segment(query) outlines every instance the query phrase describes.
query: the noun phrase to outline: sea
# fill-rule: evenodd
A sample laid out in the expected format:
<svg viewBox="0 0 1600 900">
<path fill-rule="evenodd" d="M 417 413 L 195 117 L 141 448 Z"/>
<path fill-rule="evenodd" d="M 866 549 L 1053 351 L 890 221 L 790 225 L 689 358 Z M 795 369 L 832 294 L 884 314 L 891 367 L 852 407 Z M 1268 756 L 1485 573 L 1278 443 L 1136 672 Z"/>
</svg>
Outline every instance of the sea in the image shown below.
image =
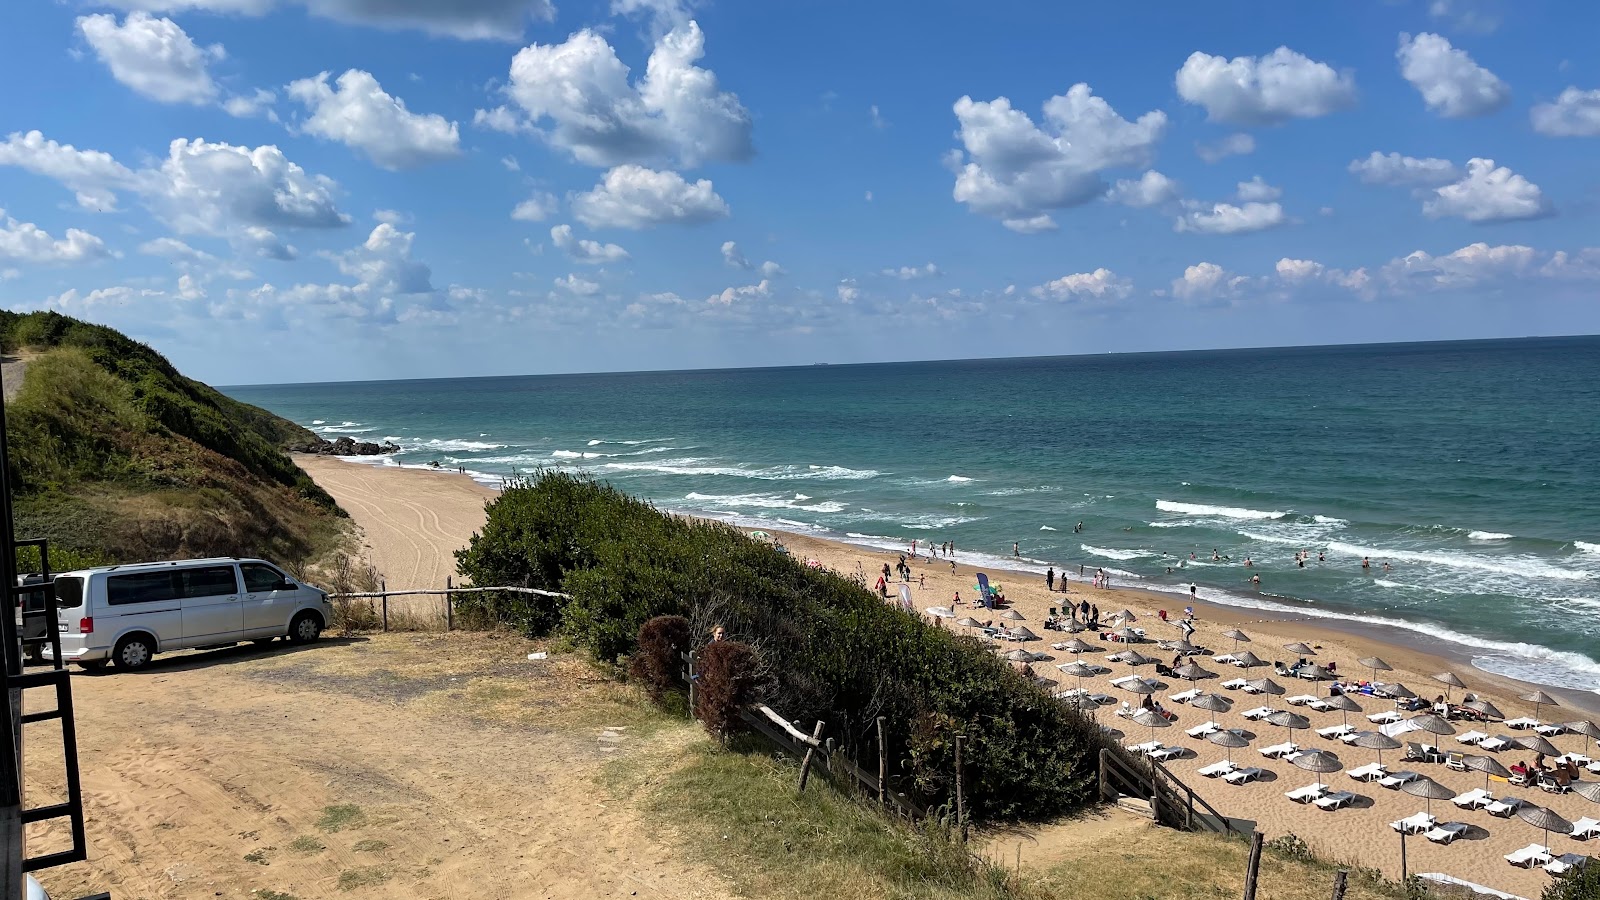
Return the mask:
<svg viewBox="0 0 1600 900">
<path fill-rule="evenodd" d="M 1482 670 L 1561 688 L 1600 693 L 1600 336 L 1530 339 L 579 375 L 557 375 L 229 387 L 227 394 L 291 419 L 326 437 L 394 442 L 401 451 L 351 464 L 458 469 L 487 484 L 543 469 L 589 473 L 669 510 L 719 518 L 742 527 L 791 530 L 887 550 L 952 541 L 962 562 L 1020 571 L 1107 572 L 1114 583 L 1184 597 L 1281 614 L 1341 620 L 1451 647 Z"/>
</svg>

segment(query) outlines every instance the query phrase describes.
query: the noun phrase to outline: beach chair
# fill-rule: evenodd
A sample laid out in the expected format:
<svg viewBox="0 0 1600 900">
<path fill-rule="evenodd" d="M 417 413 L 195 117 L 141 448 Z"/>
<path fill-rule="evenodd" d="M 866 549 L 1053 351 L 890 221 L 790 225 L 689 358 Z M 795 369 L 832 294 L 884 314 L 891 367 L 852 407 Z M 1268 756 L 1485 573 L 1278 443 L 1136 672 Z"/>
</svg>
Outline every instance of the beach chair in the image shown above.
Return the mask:
<svg viewBox="0 0 1600 900">
<path fill-rule="evenodd" d="M 1112 704 L 1118 701 L 1110 695 L 1099 693 L 1089 694 L 1089 698 L 1102 706 Z"/>
<path fill-rule="evenodd" d="M 1198 769 L 1197 773 L 1204 777 L 1211 778 L 1215 778 L 1224 776 L 1236 771 L 1237 767 L 1227 760 L 1223 760 Z"/>
<path fill-rule="evenodd" d="M 1325 785 L 1313 784 L 1286 793 L 1285 796 L 1298 803 L 1311 803 L 1327 795 L 1327 789 Z"/>
<path fill-rule="evenodd" d="M 1316 701 L 1318 698 L 1312 695 L 1298 695 L 1286 698 L 1285 703 L 1295 706 L 1303 706 Z"/>
<path fill-rule="evenodd" d="M 1522 799 L 1514 797 L 1505 797 L 1486 804 L 1482 807 L 1492 816 L 1509 819 L 1527 802 Z"/>
<path fill-rule="evenodd" d="M 1587 765 L 1585 769 L 1591 773 L 1600 774 L 1600 760 L 1595 760 Z"/>
<path fill-rule="evenodd" d="M 1539 720 L 1531 717 L 1520 717 L 1515 719 L 1507 720 L 1503 723 L 1506 727 L 1518 730 L 1524 730 L 1531 729 L 1540 724 Z"/>
<path fill-rule="evenodd" d="M 1381 787 L 1397 791 L 1401 786 L 1416 780 L 1422 776 L 1418 773 L 1407 770 L 1392 773 L 1380 779 L 1378 783 Z"/>
<path fill-rule="evenodd" d="M 1131 674 L 1112 679 L 1109 683 L 1114 687 L 1120 687 L 1125 684 L 1141 680 L 1141 676 L 1135 674 Z"/>
<path fill-rule="evenodd" d="M 1385 767 L 1377 763 L 1373 763 L 1357 768 L 1348 770 L 1347 775 L 1351 778 L 1363 782 L 1370 782 L 1378 780 L 1384 777 L 1388 774 Z"/>
<path fill-rule="evenodd" d="M 1184 748 L 1172 746 L 1161 746 L 1156 749 L 1148 752 L 1147 755 L 1151 758 L 1160 761 L 1165 761 L 1173 758 L 1182 756 L 1187 752 Z"/>
<path fill-rule="evenodd" d="M 1208 721 L 1185 731 L 1189 736 L 1198 739 L 1203 739 L 1215 732 L 1221 730 L 1220 726 L 1215 725 Z"/>
<path fill-rule="evenodd" d="M 1563 725 L 1556 723 L 1547 723 L 1534 726 L 1534 730 L 1539 734 L 1546 737 L 1551 737 L 1563 734 L 1566 730 Z"/>
<path fill-rule="evenodd" d="M 1430 763 L 1442 761 L 1445 757 L 1434 747 L 1414 742 L 1407 742 L 1405 761 L 1418 761 Z"/>
<path fill-rule="evenodd" d="M 1154 751 L 1161 749 L 1162 745 L 1157 740 L 1145 743 L 1139 744 L 1126 748 L 1132 752 L 1142 754 L 1148 754 Z"/>
<path fill-rule="evenodd" d="M 1212 662 L 1216 664 L 1233 664 L 1237 662 L 1238 658 L 1232 654 L 1225 654 L 1212 657 Z"/>
<path fill-rule="evenodd" d="M 1535 865 L 1542 865 L 1552 860 L 1549 849 L 1543 845 L 1531 844 L 1526 847 L 1505 856 L 1506 861 L 1512 865 L 1523 868 L 1531 868 Z"/>
<path fill-rule="evenodd" d="M 1396 831 L 1411 835 L 1424 832 L 1434 827 L 1437 821 L 1434 817 L 1425 812 L 1420 812 L 1412 816 L 1391 823 L 1391 828 Z"/>
<path fill-rule="evenodd" d="M 1571 763 L 1577 766 L 1584 766 L 1593 761 L 1588 757 L 1576 752 L 1570 752 L 1556 758 L 1555 762 L 1559 764 Z"/>
<path fill-rule="evenodd" d="M 1357 797 L 1355 793 L 1347 791 L 1336 791 L 1314 801 L 1316 806 L 1327 811 L 1333 811 L 1350 805 Z"/>
<path fill-rule="evenodd" d="M 1202 692 L 1198 689 L 1191 689 L 1186 691 L 1170 695 L 1168 699 L 1173 702 L 1180 703 L 1187 703 L 1192 700 Z"/>
<path fill-rule="evenodd" d="M 1260 688 L 1253 686 L 1247 682 L 1239 688 L 1246 693 L 1254 695 L 1262 692 Z"/>
<path fill-rule="evenodd" d="M 1538 778 L 1537 785 L 1539 789 L 1548 793 L 1560 794 L 1561 793 L 1569 793 L 1571 790 L 1570 786 L 1562 783 L 1556 779 L 1541 773 Z"/>
<path fill-rule="evenodd" d="M 1306 704 L 1310 708 L 1319 712 L 1329 712 L 1332 708 L 1325 698 L 1314 698 Z"/>
<path fill-rule="evenodd" d="M 1574 822 L 1571 836 L 1576 840 L 1587 840 L 1600 836 L 1600 820 L 1588 817 L 1584 817 Z"/>
<path fill-rule="evenodd" d="M 1460 808 L 1467 809 L 1474 809 L 1483 807 L 1495 802 L 1495 798 L 1484 789 L 1474 789 L 1458 795 L 1451 801 Z"/>
<path fill-rule="evenodd" d="M 1453 823 L 1440 824 L 1426 832 L 1424 836 L 1432 842 L 1447 845 L 1451 843 L 1466 832 L 1468 827 L 1465 823 Z"/>
<path fill-rule="evenodd" d="M 1245 712 L 1242 715 L 1248 720 L 1254 721 L 1261 720 L 1272 714 L 1273 710 L 1269 707 L 1262 706 Z"/>
<path fill-rule="evenodd" d="M 1222 776 L 1224 781 L 1233 785 L 1242 785 L 1257 780 L 1264 774 L 1264 770 L 1256 767 L 1238 768 Z"/>
<path fill-rule="evenodd" d="M 1398 711 L 1391 710 L 1381 712 L 1367 715 L 1368 720 L 1376 724 L 1389 724 L 1399 721 L 1403 718 Z"/>
<path fill-rule="evenodd" d="M 1499 735 L 1498 736 L 1490 737 L 1479 740 L 1476 745 L 1480 749 L 1486 750 L 1490 752 L 1498 752 L 1507 747 L 1512 745 L 1512 740 L 1509 736 Z"/>
<path fill-rule="evenodd" d="M 1447 768 L 1458 771 L 1468 771 L 1464 761 L 1464 754 L 1457 752 L 1451 752 L 1446 755 L 1445 764 Z"/>
<path fill-rule="evenodd" d="M 1318 735 L 1326 739 L 1340 739 L 1356 733 L 1356 729 L 1352 726 L 1341 724 L 1315 730 Z"/>
<path fill-rule="evenodd" d="M 1469 745 L 1475 745 L 1479 742 L 1490 737 L 1487 733 L 1473 730 L 1456 736 L 1455 740 L 1459 743 Z"/>
<path fill-rule="evenodd" d="M 1285 742 L 1281 744 L 1259 749 L 1260 754 L 1267 758 L 1280 759 L 1286 758 L 1293 754 L 1297 753 L 1301 748 L 1291 742 Z"/>
<path fill-rule="evenodd" d="M 1241 678 L 1225 681 L 1220 683 L 1220 687 L 1229 690 L 1236 690 L 1241 689 L 1247 684 L 1247 679 Z"/>
<path fill-rule="evenodd" d="M 1582 868 L 1590 861 L 1589 857 L 1575 853 L 1566 853 L 1544 864 L 1543 868 L 1552 875 L 1559 876 L 1563 875 L 1575 868 Z"/>
</svg>

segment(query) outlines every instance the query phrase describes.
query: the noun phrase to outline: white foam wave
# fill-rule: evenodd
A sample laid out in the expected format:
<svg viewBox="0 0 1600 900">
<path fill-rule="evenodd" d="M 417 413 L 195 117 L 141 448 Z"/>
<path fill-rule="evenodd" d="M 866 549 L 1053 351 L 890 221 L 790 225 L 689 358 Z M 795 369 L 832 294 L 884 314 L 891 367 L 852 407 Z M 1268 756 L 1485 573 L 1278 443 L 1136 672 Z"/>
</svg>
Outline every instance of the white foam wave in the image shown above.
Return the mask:
<svg viewBox="0 0 1600 900">
<path fill-rule="evenodd" d="M 1080 549 L 1088 553 L 1106 558 L 1124 561 L 1155 556 L 1154 552 L 1146 550 L 1138 550 L 1114 548 L 1101 548 L 1081 543 Z"/>
<path fill-rule="evenodd" d="M 973 481 L 973 478 L 952 474 L 945 480 L 950 483 L 965 483 Z"/>
<path fill-rule="evenodd" d="M 1258 520 L 1263 519 L 1280 519 L 1288 513 L 1281 511 L 1264 511 L 1242 508 L 1185 503 L 1158 499 L 1155 506 L 1163 511 L 1189 515 L 1205 515 L 1229 518 Z"/>
<path fill-rule="evenodd" d="M 775 481 L 806 480 L 863 480 L 877 477 L 880 473 L 874 470 L 856 470 L 838 466 L 823 466 L 811 465 L 802 469 L 796 466 L 781 466 L 765 468 L 752 468 L 741 466 L 715 465 L 715 460 L 708 458 L 683 458 L 667 460 L 616 461 L 602 463 L 600 467 L 613 471 L 695 476 L 723 476 Z"/>
<path fill-rule="evenodd" d="M 958 516 L 922 516 L 898 521 L 901 527 L 918 530 L 932 530 L 952 527 L 977 521 L 981 521 L 984 517 Z"/>
<path fill-rule="evenodd" d="M 1471 531 L 1468 535 L 1469 539 L 1483 541 L 1495 541 L 1511 539 L 1514 535 L 1505 533 L 1501 533 L 1480 531 Z"/>
<path fill-rule="evenodd" d="M 407 447 L 403 449 L 424 449 L 454 452 L 503 449 L 507 446 L 503 444 L 476 441 L 449 439 L 432 439 L 414 447 Z"/>
<path fill-rule="evenodd" d="M 820 513 L 836 513 L 847 509 L 847 505 L 834 501 L 825 501 L 808 505 L 793 499 L 771 494 L 749 494 L 721 495 L 692 492 L 685 496 L 685 501 L 712 504 L 716 506 L 785 509 L 794 509 Z"/>
<path fill-rule="evenodd" d="M 1574 545 L 1577 550 L 1582 552 L 1594 554 L 1600 554 L 1600 543 L 1593 543 L 1582 541 L 1574 541 Z"/>
<path fill-rule="evenodd" d="M 1313 521 L 1319 524 L 1336 525 L 1348 525 L 1348 521 L 1340 518 L 1320 515 L 1313 515 Z"/>
<path fill-rule="evenodd" d="M 1149 522 L 1147 526 L 1158 528 L 1171 528 L 1188 527 L 1191 523 L 1183 522 Z"/>
<path fill-rule="evenodd" d="M 605 443 L 604 441 L 598 439 L 595 439 L 588 441 L 587 446 L 596 446 Z"/>
<path fill-rule="evenodd" d="M 1056 531 L 1057 529 L 1047 525 L 1043 525 L 1038 529 L 1041 531 Z"/>
<path fill-rule="evenodd" d="M 1448 551 L 1423 551 L 1371 548 L 1335 541 L 1326 545 L 1329 552 L 1352 556 L 1411 562 L 1426 565 L 1500 573 L 1558 580 L 1577 581 L 1594 580 L 1594 573 L 1559 567 L 1539 558 L 1527 556 L 1488 557 Z"/>
<path fill-rule="evenodd" d="M 1251 531 L 1239 530 L 1238 534 L 1249 539 L 1262 542 L 1304 547 L 1307 542 L 1301 539 L 1280 536 Z"/>
<path fill-rule="evenodd" d="M 553 451 L 550 455 L 551 458 L 566 459 L 588 459 L 606 457 L 611 455 L 597 452 L 560 450 Z"/>
<path fill-rule="evenodd" d="M 1061 491 L 1060 487 L 1044 485 L 1034 487 L 1008 488 L 985 492 L 985 496 L 1005 497 L 1037 493 L 1052 493 Z"/>
<path fill-rule="evenodd" d="M 796 493 L 793 498 L 796 501 L 801 501 L 813 499 L 809 496 L 801 493 Z"/>
<path fill-rule="evenodd" d="M 325 424 L 325 420 L 318 419 L 312 421 L 312 425 L 320 425 Z"/>
</svg>

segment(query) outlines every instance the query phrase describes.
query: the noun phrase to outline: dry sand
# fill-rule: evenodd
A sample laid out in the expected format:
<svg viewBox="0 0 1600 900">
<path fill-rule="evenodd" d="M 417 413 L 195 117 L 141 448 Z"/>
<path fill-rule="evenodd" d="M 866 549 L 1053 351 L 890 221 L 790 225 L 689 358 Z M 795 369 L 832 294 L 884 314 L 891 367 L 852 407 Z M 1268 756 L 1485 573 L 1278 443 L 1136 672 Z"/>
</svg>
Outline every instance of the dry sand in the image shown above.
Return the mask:
<svg viewBox="0 0 1600 900">
<path fill-rule="evenodd" d="M 1223 691 L 1211 680 L 1200 685 L 1236 700 L 1234 710 L 1216 715 L 1220 726 L 1243 728 L 1256 737 L 1251 746 L 1233 752 L 1234 760 L 1269 772 L 1260 784 L 1233 786 L 1197 775 L 1194 770 L 1224 757 L 1221 747 L 1188 737 L 1183 730 L 1207 721 L 1211 714 L 1168 703 L 1179 717 L 1175 727 L 1158 730 L 1156 738 L 1191 751 L 1167 767 L 1226 815 L 1255 821 L 1269 838 L 1293 832 L 1327 857 L 1379 868 L 1394 878 L 1400 871 L 1400 838 L 1388 823 L 1424 810 L 1423 800 L 1333 773 L 1325 781 L 1359 795 L 1354 807 L 1331 812 L 1289 801 L 1283 793 L 1312 783 L 1317 777 L 1284 762 L 1265 760 L 1256 749 L 1289 739 L 1284 729 L 1246 721 L 1241 713 L 1264 703 L 1238 691 Z M 440 585 L 453 568 L 451 555 L 483 521 L 483 501 L 494 493 L 460 475 L 350 464 L 331 459 L 301 459 L 308 472 L 347 508 L 365 534 L 373 559 L 394 587 L 412 578 L 421 586 Z M 1260 612 L 1194 603 L 1199 619 L 1194 644 L 1223 653 L 1234 645 L 1219 633 L 1238 626 L 1254 639 L 1247 647 L 1266 660 L 1295 658 L 1282 645 L 1303 640 L 1316 648 L 1318 662 L 1336 661 L 1345 677 L 1365 676 L 1356 660 L 1377 655 L 1396 667 L 1383 680 L 1401 681 L 1427 697 L 1444 690 L 1431 676 L 1444 670 L 1456 671 L 1474 692 L 1493 701 L 1509 717 L 1533 714 L 1532 705 L 1514 698 L 1530 687 L 1412 647 L 1336 631 L 1323 620 L 1286 621 L 1263 618 Z M 1501 857 L 1544 836 L 1520 820 L 1459 809 L 1447 800 L 1432 803 L 1439 821 L 1460 821 L 1474 827 L 1449 847 L 1414 838 L 1407 841 L 1410 872 L 1442 872 L 1526 897 L 1537 897 L 1551 878 L 1544 871 L 1513 868 Z M 1097 590 L 1075 582 L 1069 594 L 1047 592 L 1039 576 L 990 570 L 991 575 L 1042 641 L 1004 646 L 1049 652 L 1048 645 L 1070 636 L 1041 628 L 1049 608 L 1088 598 L 1107 616 L 1126 607 L 1154 639 L 1177 639 L 1177 627 L 1159 622 L 1157 609 L 1181 616 L 1183 599 L 1128 590 Z M 899 555 L 798 535 L 782 536 L 790 552 L 848 574 L 861 570 L 872 582 L 885 562 L 893 565 Z M 976 569 L 923 558 L 913 563 L 913 598 L 918 609 L 949 605 L 957 591 L 970 602 Z M 1600 815 L 1600 806 L 1573 794 L 1555 795 L 1494 781 L 1490 791 L 1550 807 L 1569 820 Z M 1451 771 L 1441 764 L 1401 763 L 1401 751 L 1386 751 L 1383 759 L 1392 771 L 1410 767 L 1461 793 L 1484 785 L 1482 774 Z M 1351 769 L 1373 761 L 1377 755 L 1302 731 L 1294 735 L 1301 746 L 1332 751 Z M 1085 687 L 1137 703 L 1138 697 L 1109 686 L 1109 680 L 1133 671 L 1123 664 L 1109 664 L 1113 674 L 1085 680 Z M 1351 713 L 1351 725 L 1374 730 L 1363 715 L 1393 708 L 1390 701 L 1358 697 L 1364 713 Z M 1150 740 L 1150 730 L 1114 719 L 1109 707 L 1099 715 L 1138 742 Z M 1554 853 L 1587 853 L 1589 847 L 1566 836 L 1550 837 Z M 1326 693 L 1326 687 L 1279 677 L 1290 695 Z M 1590 712 L 1546 706 L 1543 719 L 1564 722 Z M 1318 728 L 1339 723 L 1340 715 L 1299 709 Z M 1034 664 L 1040 674 L 1059 675 L 1052 666 L 1073 660 L 1071 654 L 1053 653 L 1054 660 Z M 1532 758 L 1533 753 L 1512 749 L 1495 755 L 1503 765 Z M 1564 735 L 1552 741 L 1563 750 L 1582 751 L 1584 738 Z M 1476 752 L 1449 737 L 1441 737 L 1440 749 Z M 1204 666 L 1232 679 L 1244 671 L 1205 662 Z M 1106 643 L 1107 651 L 1084 655 L 1093 662 L 1120 646 Z M 1249 677 L 1270 677 L 1271 669 L 1251 669 Z M 1163 655 L 1152 645 L 1142 645 L 1148 656 Z M 1508 733 L 1504 727 L 1481 727 L 1490 733 Z M 1075 686 L 1075 680 L 1061 675 L 1063 688 Z M 994 618 L 994 611 L 980 611 L 975 618 Z M 1136 671 L 1153 677 L 1153 666 Z M 1189 687 L 1179 680 L 1171 692 Z M 1458 722 L 1460 733 L 1474 727 Z"/>
</svg>

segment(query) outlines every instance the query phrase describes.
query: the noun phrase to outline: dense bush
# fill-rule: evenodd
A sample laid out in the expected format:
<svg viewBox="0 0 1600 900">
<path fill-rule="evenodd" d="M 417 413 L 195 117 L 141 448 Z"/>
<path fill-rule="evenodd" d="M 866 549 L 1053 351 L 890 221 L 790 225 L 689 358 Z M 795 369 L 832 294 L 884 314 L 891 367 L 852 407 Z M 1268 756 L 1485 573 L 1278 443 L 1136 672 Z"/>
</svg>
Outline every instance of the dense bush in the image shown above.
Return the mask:
<svg viewBox="0 0 1600 900">
<path fill-rule="evenodd" d="M 691 631 L 688 619 L 675 615 L 650 618 L 640 629 L 636 649 L 630 659 L 630 676 L 642 685 L 653 700 L 658 702 L 681 681 L 680 673 L 685 669 L 680 654 L 690 649 Z"/>
<path fill-rule="evenodd" d="M 732 641 L 719 641 L 707 645 L 697 656 L 693 714 L 712 735 L 722 740 L 743 729 L 738 714 L 740 709 L 754 701 L 760 680 L 760 665 L 755 651 L 748 645 Z"/>
<path fill-rule="evenodd" d="M 460 572 L 479 585 L 523 585 L 571 593 L 566 603 L 479 594 L 485 612 L 534 633 L 560 628 L 605 661 L 632 650 L 643 623 L 659 615 L 683 615 L 702 636 L 717 622 L 754 648 L 764 674 L 760 697 L 793 721 L 826 721 L 828 737 L 858 759 L 876 760 L 876 717 L 885 716 L 896 785 L 931 806 L 946 800 L 953 766 L 953 734 L 964 734 L 965 787 L 974 819 L 1051 816 L 1095 801 L 1098 750 L 1110 746 L 1095 725 L 1025 681 L 975 640 L 953 634 L 889 606 L 841 575 L 808 568 L 725 525 L 670 516 L 585 476 L 547 473 L 510 486 L 490 505 L 487 525 L 458 556 Z"/>
<path fill-rule="evenodd" d="M 1600 900 L 1600 864 L 1591 863 L 1581 869 L 1575 869 L 1560 877 L 1547 886 L 1541 896 L 1541 900 Z"/>
</svg>

